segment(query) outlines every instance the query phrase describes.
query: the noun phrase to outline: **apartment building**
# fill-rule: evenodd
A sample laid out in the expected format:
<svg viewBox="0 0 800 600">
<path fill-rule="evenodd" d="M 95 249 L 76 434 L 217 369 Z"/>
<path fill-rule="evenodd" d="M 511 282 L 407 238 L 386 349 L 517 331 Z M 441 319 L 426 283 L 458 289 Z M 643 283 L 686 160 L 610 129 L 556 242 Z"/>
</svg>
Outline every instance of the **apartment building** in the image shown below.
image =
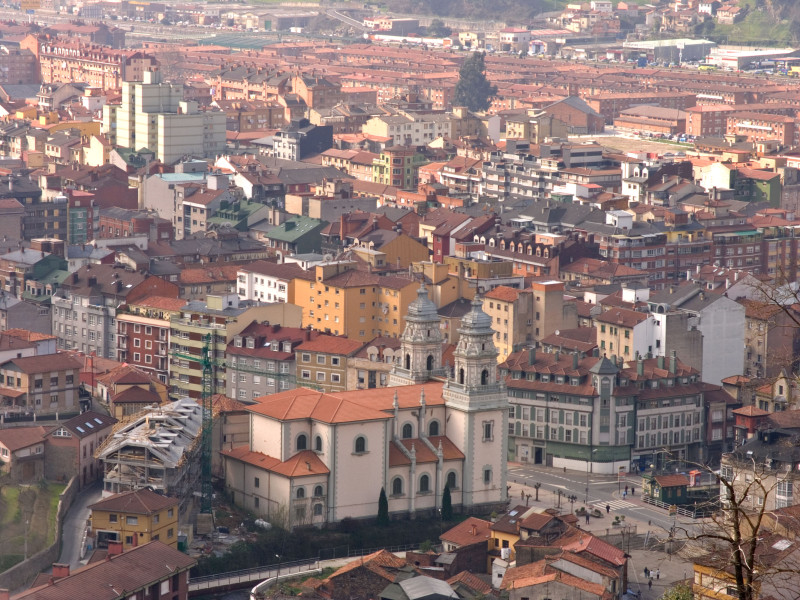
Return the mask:
<svg viewBox="0 0 800 600">
<path fill-rule="evenodd" d="M 253 399 L 296 387 L 296 367 L 295 356 L 296 348 L 303 343 L 319 336 L 319 332 L 292 327 L 285 327 L 278 323 L 253 322 L 235 336 L 227 346 L 226 353 L 227 386 L 226 391 L 229 398 L 243 402 L 251 402 Z"/>
<path fill-rule="evenodd" d="M 67 354 L 58 353 L 11 359 L 0 366 L 0 396 L 3 410 L 8 413 L 19 413 L 40 415 L 80 411 L 79 397 L 81 362 Z"/>
<path fill-rule="evenodd" d="M 69 276 L 52 298 L 52 333 L 58 338 L 58 348 L 76 350 L 106 358 L 117 358 L 117 311 L 122 304 L 150 295 L 177 296 L 177 286 L 157 277 L 149 277 L 116 265 L 96 265 L 88 264 Z"/>
<path fill-rule="evenodd" d="M 347 390 L 347 374 L 348 360 L 364 347 L 363 342 L 344 337 L 332 336 L 323 334 L 303 342 L 296 347 L 296 377 L 298 386 L 319 389 L 325 392 L 340 392 Z"/>
<path fill-rule="evenodd" d="M 727 116 L 727 126 L 726 133 L 744 137 L 747 141 L 756 142 L 776 140 L 784 147 L 792 147 L 796 141 L 795 129 L 795 118 L 781 115 L 754 112 L 742 111 Z"/>
<path fill-rule="evenodd" d="M 384 149 L 378 158 L 373 161 L 373 168 L 372 181 L 378 183 L 406 190 L 416 190 L 419 183 L 419 167 L 426 162 L 424 156 L 416 151 L 416 146 L 404 146 L 394 145 Z"/>
<path fill-rule="evenodd" d="M 594 317 L 594 326 L 597 331 L 597 344 L 601 355 L 618 356 L 624 360 L 629 361 L 638 356 L 653 354 L 655 343 L 655 329 L 652 315 L 644 312 L 618 307 L 610 307 Z"/>
<path fill-rule="evenodd" d="M 89 506 L 92 535 L 98 548 L 108 548 L 110 542 L 117 542 L 122 544 L 124 551 L 157 540 L 177 550 L 178 540 L 178 499 L 159 494 L 147 488 L 118 493 L 107 497 Z"/>
<path fill-rule="evenodd" d="M 200 398 L 203 391 L 203 372 L 202 362 L 206 348 L 212 365 L 212 394 L 227 390 L 227 370 L 226 351 L 232 340 L 254 321 L 284 324 L 289 327 L 300 327 L 300 309 L 295 305 L 284 303 L 275 303 L 264 305 L 256 305 L 246 302 L 240 303 L 237 294 L 208 295 L 205 302 L 191 301 L 182 308 L 179 314 L 170 318 L 170 373 L 169 382 L 172 394 Z"/>
<path fill-rule="evenodd" d="M 495 332 L 494 341 L 499 353 L 498 360 L 503 361 L 512 353 L 563 328 L 572 328 L 577 326 L 577 314 L 572 320 L 565 312 L 563 297 L 564 293 L 564 283 L 555 281 L 533 282 L 530 288 L 521 290 L 505 286 L 498 286 L 486 293 L 483 298 L 483 311 L 492 318 L 492 327 Z"/>
<path fill-rule="evenodd" d="M 159 381 L 166 384 L 168 380 L 169 366 L 170 318 L 179 314 L 182 307 L 186 305 L 186 300 L 175 298 L 155 296 L 147 296 L 133 303 L 124 305 L 117 314 L 117 360 L 137 367 L 157 377 Z"/>
<path fill-rule="evenodd" d="M 728 115 L 737 109 L 733 106 L 724 104 L 706 104 L 686 108 L 686 134 L 697 137 L 723 137 L 727 132 L 727 119 Z"/>
<path fill-rule="evenodd" d="M 299 279 L 312 280 L 314 276 L 312 272 L 304 270 L 297 263 L 279 263 L 262 260 L 252 262 L 239 268 L 237 275 L 237 292 L 241 300 L 251 300 L 261 302 L 283 302 L 294 303 L 294 280 Z"/>
<path fill-rule="evenodd" d="M 412 277 L 395 275 L 382 275 L 357 269 L 355 263 L 336 262 L 315 266 L 314 280 L 295 279 L 295 302 L 303 310 L 303 326 L 365 342 L 377 336 L 399 337 L 404 327 L 402 315 L 406 314 L 407 307 L 416 296 L 417 283 Z"/>
<path fill-rule="evenodd" d="M 107 104 L 103 108 L 103 131 L 113 145 L 131 148 L 146 147 L 154 151 L 157 159 L 165 163 L 173 163 L 188 155 L 215 156 L 223 152 L 225 141 L 225 112 L 210 110 L 200 110 L 196 102 L 183 100 L 182 86 L 162 83 L 160 72 L 146 70 L 141 82 L 122 81 L 122 102 L 118 105 Z"/>
<path fill-rule="evenodd" d="M 628 472 L 664 461 L 662 450 L 667 449 L 676 459 L 705 460 L 703 393 L 721 388 L 700 382 L 698 371 L 680 362 L 674 355 L 668 360 L 662 357 L 615 363 L 606 358 L 556 352 L 551 354 L 525 349 L 510 356 L 499 368 L 508 388 L 512 412 L 509 419 L 509 459 L 575 469 L 612 474 L 623 468 Z"/>
<path fill-rule="evenodd" d="M 775 378 L 785 369 L 792 371 L 796 369 L 794 360 L 798 346 L 798 333 L 795 320 L 799 316 L 794 307 L 783 307 L 775 303 L 744 299 L 737 302 L 745 307 L 745 320 L 744 337 L 745 353 L 743 371 L 744 376 L 759 378 Z"/>
</svg>

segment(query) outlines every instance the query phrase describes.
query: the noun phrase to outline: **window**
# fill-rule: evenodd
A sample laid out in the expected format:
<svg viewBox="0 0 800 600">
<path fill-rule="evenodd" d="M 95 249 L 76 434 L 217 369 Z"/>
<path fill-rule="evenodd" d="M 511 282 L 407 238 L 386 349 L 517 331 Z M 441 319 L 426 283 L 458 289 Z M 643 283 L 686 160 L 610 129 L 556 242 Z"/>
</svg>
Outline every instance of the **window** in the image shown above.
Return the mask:
<svg viewBox="0 0 800 600">
<path fill-rule="evenodd" d="M 326 356 L 324 355 L 317 355 L 316 360 L 317 364 L 326 364 Z"/>
<path fill-rule="evenodd" d="M 447 487 L 452 490 L 457 489 L 457 483 L 456 474 L 453 470 L 447 474 L 446 483 Z"/>
<path fill-rule="evenodd" d="M 403 425 L 402 432 L 402 436 L 401 434 L 402 439 L 409 439 L 413 437 L 413 428 L 411 424 L 407 423 Z"/>
<path fill-rule="evenodd" d="M 439 435 L 439 422 L 434 420 L 429 423 L 429 436 L 433 437 Z"/>
<path fill-rule="evenodd" d="M 299 451 L 306 450 L 307 448 L 307 436 L 304 434 L 300 434 L 297 438 L 296 445 L 296 449 Z"/>
<path fill-rule="evenodd" d="M 493 421 L 484 422 L 483 427 L 484 434 L 483 437 L 483 441 L 491 441 L 493 438 Z"/>
<path fill-rule="evenodd" d="M 259 488 L 260 486 L 260 479 L 257 477 L 255 477 L 254 480 L 254 486 L 255 488 Z"/>
<path fill-rule="evenodd" d="M 167 514 L 168 518 L 172 518 L 174 515 L 174 509 L 170 508 L 169 510 L 168 508 L 168 512 Z"/>
<path fill-rule="evenodd" d="M 167 532 L 167 538 L 172 538 L 174 535 L 174 529 L 170 528 L 169 528 Z"/>
<path fill-rule="evenodd" d="M 323 488 L 321 485 L 317 485 L 314 489 L 314 497 L 322 497 L 323 495 Z"/>
<path fill-rule="evenodd" d="M 319 381 L 325 381 L 326 377 L 326 376 L 325 372 L 319 372 L 319 370 L 316 374 L 316 380 Z"/>
<path fill-rule="evenodd" d="M 366 453 L 366 438 L 363 436 L 358 436 L 355 440 L 354 448 L 356 453 Z"/>
<path fill-rule="evenodd" d="M 134 516 L 126 516 L 126 524 L 129 525 L 138 525 L 138 517 Z"/>
<path fill-rule="evenodd" d="M 403 494 L 403 483 L 401 477 L 396 477 L 392 482 L 392 496 L 399 496 Z"/>
<path fill-rule="evenodd" d="M 483 480 L 485 485 L 491 484 L 492 478 L 492 471 L 491 467 L 485 467 L 483 471 Z"/>
<path fill-rule="evenodd" d="M 296 491 L 296 497 L 297 499 L 301 499 L 305 498 L 305 490 L 303 487 L 299 487 Z"/>
<path fill-rule="evenodd" d="M 117 523 L 118 521 L 118 515 L 116 514 L 109 514 L 109 522 L 113 523 Z"/>
<path fill-rule="evenodd" d="M 316 503 L 313 508 L 313 512 L 314 516 L 321 516 L 323 513 L 323 505 L 319 503 Z"/>
<path fill-rule="evenodd" d="M 321 436 L 317 435 L 315 438 L 315 451 L 318 452 L 322 452 L 322 440 Z"/>
<path fill-rule="evenodd" d="M 305 379 L 308 380 L 311 378 L 309 370 L 302 370 L 301 373 L 301 379 Z"/>
<path fill-rule="evenodd" d="M 309 353 L 304 353 L 301 355 L 302 361 L 303 362 L 307 363 L 311 362 L 311 357 Z"/>
<path fill-rule="evenodd" d="M 420 478 L 419 483 L 419 493 L 426 493 L 430 492 L 430 479 L 427 474 L 423 474 Z"/>
<path fill-rule="evenodd" d="M 338 357 L 331 357 L 331 364 L 334 366 L 339 366 L 340 364 L 340 358 Z"/>
</svg>

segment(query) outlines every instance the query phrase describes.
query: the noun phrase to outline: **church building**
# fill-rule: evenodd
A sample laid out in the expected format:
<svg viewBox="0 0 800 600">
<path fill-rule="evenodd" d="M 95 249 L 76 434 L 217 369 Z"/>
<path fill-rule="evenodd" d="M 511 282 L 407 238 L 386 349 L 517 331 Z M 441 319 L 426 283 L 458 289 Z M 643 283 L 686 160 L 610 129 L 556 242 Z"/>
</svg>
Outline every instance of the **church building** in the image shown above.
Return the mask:
<svg viewBox="0 0 800 600">
<path fill-rule="evenodd" d="M 490 317 L 482 311 L 482 301 L 477 297 L 461 323 L 453 365 L 442 365 L 442 337 L 438 312 L 423 283 L 408 310 L 400 352 L 389 378 L 390 387 L 329 393 L 300 388 L 263 397 L 248 408 L 251 432 L 249 445 L 222 451 L 226 488 L 237 504 L 268 520 L 282 518 L 287 525 L 319 524 L 349 518 L 376 517 L 381 487 L 386 491 L 390 513 L 413 516 L 418 513 L 434 514 L 440 509 L 445 486 L 449 487 L 453 506 L 468 511 L 484 508 L 489 510 L 507 501 L 506 452 L 509 408 L 505 386 L 497 377 L 497 357 Z"/>
</svg>

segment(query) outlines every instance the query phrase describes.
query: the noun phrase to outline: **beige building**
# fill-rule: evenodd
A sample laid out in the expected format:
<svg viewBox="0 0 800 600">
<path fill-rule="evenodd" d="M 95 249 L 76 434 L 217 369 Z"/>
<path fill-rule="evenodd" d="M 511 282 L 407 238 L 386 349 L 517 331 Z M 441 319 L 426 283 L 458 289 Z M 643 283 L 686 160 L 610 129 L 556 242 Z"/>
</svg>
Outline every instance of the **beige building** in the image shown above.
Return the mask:
<svg viewBox="0 0 800 600">
<path fill-rule="evenodd" d="M 534 282 L 530 289 L 520 290 L 506 286 L 499 286 L 486 293 L 483 300 L 484 311 L 490 316 L 495 334 L 494 341 L 499 353 L 499 360 L 503 361 L 514 351 L 550 335 L 560 329 L 568 329 L 577 327 L 577 315 L 574 310 L 574 303 L 563 303 L 564 283 L 555 281 Z"/>
<path fill-rule="evenodd" d="M 173 163 L 185 156 L 215 156 L 224 150 L 226 135 L 226 117 L 224 112 L 209 110 L 201 111 L 195 101 L 183 101 L 183 86 L 162 83 L 159 71 L 145 71 L 142 82 L 122 82 L 122 102 L 118 105 L 104 105 L 103 110 L 103 131 L 112 145 L 137 149 L 145 147 L 155 152 L 157 159 L 165 163 Z"/>
<path fill-rule="evenodd" d="M 315 388 L 327 392 L 335 392 L 347 390 L 347 361 L 365 345 L 359 341 L 335 336 L 321 335 L 313 339 L 304 342 L 296 347 L 296 353 L 297 385 Z"/>
</svg>

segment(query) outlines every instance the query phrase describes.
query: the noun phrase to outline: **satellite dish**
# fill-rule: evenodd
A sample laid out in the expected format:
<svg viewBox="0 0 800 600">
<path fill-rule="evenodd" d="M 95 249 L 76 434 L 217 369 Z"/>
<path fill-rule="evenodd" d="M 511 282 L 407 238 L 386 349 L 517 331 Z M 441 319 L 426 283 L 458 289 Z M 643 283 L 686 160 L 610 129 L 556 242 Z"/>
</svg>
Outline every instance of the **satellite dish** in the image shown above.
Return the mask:
<svg viewBox="0 0 800 600">
<path fill-rule="evenodd" d="M 560 335 L 560 331 L 559 330 L 555 330 L 555 335 Z"/>
</svg>

